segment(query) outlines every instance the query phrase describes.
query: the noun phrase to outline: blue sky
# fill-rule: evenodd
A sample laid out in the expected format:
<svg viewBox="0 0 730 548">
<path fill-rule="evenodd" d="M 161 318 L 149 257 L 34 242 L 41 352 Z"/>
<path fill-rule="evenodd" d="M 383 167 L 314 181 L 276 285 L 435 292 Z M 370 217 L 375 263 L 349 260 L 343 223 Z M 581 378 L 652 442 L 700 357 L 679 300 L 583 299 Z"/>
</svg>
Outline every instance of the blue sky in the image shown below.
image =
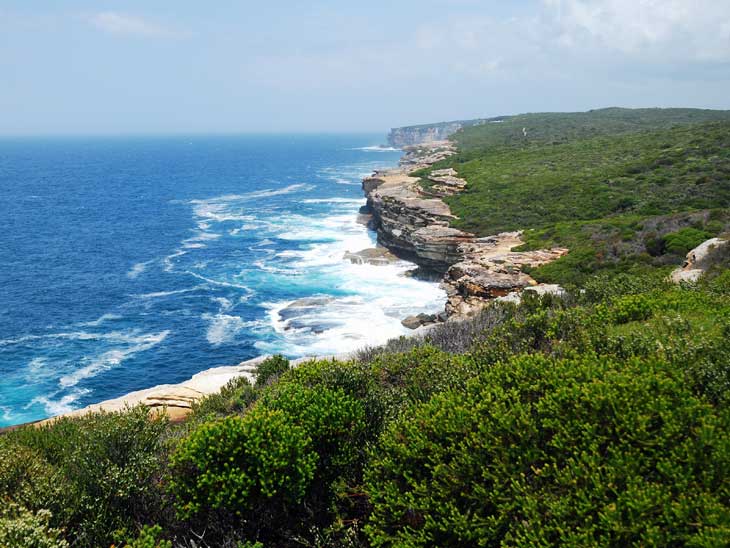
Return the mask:
<svg viewBox="0 0 730 548">
<path fill-rule="evenodd" d="M 384 131 L 392 126 L 532 111 L 568 111 L 610 106 L 687 106 L 730 109 L 730 2 L 723 0 L 471 0 L 309 1 L 93 1 L 0 0 L 0 134 L 52 134 L 328 131 Z"/>
</svg>

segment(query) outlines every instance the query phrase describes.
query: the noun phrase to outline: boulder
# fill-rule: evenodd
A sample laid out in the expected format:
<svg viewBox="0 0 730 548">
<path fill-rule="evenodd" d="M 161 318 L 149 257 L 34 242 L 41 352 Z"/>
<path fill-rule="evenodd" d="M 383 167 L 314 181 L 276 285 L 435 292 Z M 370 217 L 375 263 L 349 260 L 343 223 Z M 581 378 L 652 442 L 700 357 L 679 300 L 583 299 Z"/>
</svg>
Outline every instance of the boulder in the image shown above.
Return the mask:
<svg viewBox="0 0 730 548">
<path fill-rule="evenodd" d="M 379 266 L 392 264 L 401 260 L 387 249 L 381 247 L 379 248 L 369 248 L 356 252 L 346 252 L 343 257 L 344 259 L 349 261 L 354 264 L 367 264 Z"/>
<path fill-rule="evenodd" d="M 676 269 L 670 274 L 670 280 L 674 283 L 678 284 L 684 282 L 693 283 L 699 280 L 700 278 L 711 265 L 711 252 L 718 248 L 728 244 L 728 240 L 720 238 L 711 238 L 698 246 L 687 253 L 683 266 Z"/>
<path fill-rule="evenodd" d="M 436 323 L 438 319 L 436 315 L 432 315 L 421 313 L 421 314 L 410 316 L 401 321 L 401 324 L 406 328 L 414 330 L 422 326 L 428 325 Z"/>
</svg>

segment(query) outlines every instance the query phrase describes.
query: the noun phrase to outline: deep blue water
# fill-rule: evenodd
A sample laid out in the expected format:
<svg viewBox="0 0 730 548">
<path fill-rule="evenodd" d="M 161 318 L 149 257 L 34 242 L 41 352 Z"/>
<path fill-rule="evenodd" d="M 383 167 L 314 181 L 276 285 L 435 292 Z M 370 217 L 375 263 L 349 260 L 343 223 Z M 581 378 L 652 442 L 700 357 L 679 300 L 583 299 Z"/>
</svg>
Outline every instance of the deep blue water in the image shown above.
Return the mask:
<svg viewBox="0 0 730 548">
<path fill-rule="evenodd" d="M 388 266 L 353 265 L 343 259 L 343 253 L 373 246 L 374 235 L 357 222 L 357 210 L 364 202 L 359 180 L 375 168 L 395 165 L 400 153 L 366 148 L 383 140 L 381 135 L 345 136 L 259 136 L 164 138 L 24 139 L 0 141 L 0 426 L 42 418 L 157 384 L 179 382 L 206 368 L 236 363 L 264 353 L 281 352 L 291 357 L 347 351 L 403 333 L 399 320 L 414 312 L 438 310 L 444 297 L 435 285 L 402 276 L 411 265 L 404 263 Z"/>
</svg>

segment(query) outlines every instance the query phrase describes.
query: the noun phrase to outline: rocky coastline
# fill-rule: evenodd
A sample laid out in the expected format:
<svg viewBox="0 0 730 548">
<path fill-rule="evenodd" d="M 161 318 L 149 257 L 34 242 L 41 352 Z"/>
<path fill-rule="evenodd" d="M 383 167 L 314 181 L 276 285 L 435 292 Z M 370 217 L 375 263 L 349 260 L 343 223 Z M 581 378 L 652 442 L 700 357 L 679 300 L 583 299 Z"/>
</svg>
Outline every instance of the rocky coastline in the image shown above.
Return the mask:
<svg viewBox="0 0 730 548">
<path fill-rule="evenodd" d="M 404 148 L 404 154 L 397 168 L 373 173 L 361 182 L 367 203 L 360 211 L 359 220 L 377 232 L 379 247 L 346 253 L 343 259 L 358 264 L 386 265 L 403 258 L 418 265 L 414 275 L 440 281 L 447 295 L 444 311 L 434 315 L 422 314 L 404 319 L 402 323 L 416 334 L 434 324 L 466 318 L 498 299 L 514 300 L 526 288 L 544 292 L 561 291 L 557 286 L 541 286 L 521 269 L 526 266 L 537 266 L 556 259 L 568 252 L 564 248 L 514 253 L 513 248 L 522 244 L 519 232 L 504 233 L 482 238 L 448 226 L 456 218 L 442 198 L 466 188 L 467 184 L 453 169 L 431 171 L 428 191 L 424 190 L 418 177 L 413 177 L 412 172 L 429 167 L 457 152 L 451 141 L 429 141 Z M 206 396 L 216 393 L 232 379 L 243 376 L 252 381 L 257 367 L 268 356 L 261 356 L 236 365 L 210 368 L 179 384 L 165 384 L 127 394 L 73 411 L 61 416 L 79 416 L 98 411 L 115 412 L 131 406 L 144 405 L 154 412 L 164 413 L 172 420 L 183 420 L 191 411 L 195 403 Z M 293 365 L 315 358 L 324 358 L 312 356 L 292 361 Z M 54 417 L 35 424 L 43 424 L 58 418 Z M 344 360 L 349 356 L 333 356 Z"/>
<path fill-rule="evenodd" d="M 409 317 L 402 323 L 411 328 L 438 320 L 451 321 L 470 316 L 497 299 L 515 299 L 523 289 L 532 288 L 544 293 L 562 291 L 558 286 L 541 285 L 523 271 L 525 267 L 536 267 L 560 258 L 569 251 L 564 247 L 532 251 L 512 251 L 523 244 L 520 232 L 510 232 L 482 237 L 451 227 L 451 222 L 456 218 L 442 198 L 463 191 L 469 185 L 452 169 L 431 170 L 426 182 L 413 175 L 416 171 L 428 168 L 457 152 L 452 141 L 430 141 L 406 147 L 398 168 L 376 172 L 362 181 L 362 188 L 368 202 L 362 213 L 370 215 L 370 227 L 376 231 L 378 243 L 397 256 L 416 263 L 423 273 L 437 273 L 448 296 L 444 312 L 435 318 L 423 316 Z"/>
</svg>

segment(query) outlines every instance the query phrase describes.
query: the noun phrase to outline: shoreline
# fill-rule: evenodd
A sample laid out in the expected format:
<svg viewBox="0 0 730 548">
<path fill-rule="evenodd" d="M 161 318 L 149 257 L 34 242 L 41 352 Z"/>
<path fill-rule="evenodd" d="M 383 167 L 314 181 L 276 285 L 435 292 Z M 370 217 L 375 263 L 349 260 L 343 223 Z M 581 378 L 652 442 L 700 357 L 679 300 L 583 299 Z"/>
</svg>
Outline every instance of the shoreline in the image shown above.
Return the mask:
<svg viewBox="0 0 730 548">
<path fill-rule="evenodd" d="M 129 406 L 143 405 L 158 412 L 163 412 L 173 421 L 183 420 L 191 411 L 193 404 L 206 396 L 217 393 L 232 379 L 243 376 L 252 381 L 257 366 L 272 354 L 265 353 L 234 365 L 221 365 L 199 371 L 186 380 L 176 383 L 164 383 L 126 393 L 114 398 L 107 399 L 67 412 L 34 421 L 16 424 L 0 428 L 0 433 L 30 424 L 42 425 L 63 417 L 76 417 L 95 412 L 118 412 Z M 374 255 L 370 248 L 346 253 L 341 260 L 357 264 L 385 265 L 402 260 L 379 247 Z M 296 365 L 312 359 L 349 359 L 353 353 L 339 354 L 330 354 L 312 354 L 290 360 L 291 365 Z M 367 219 L 359 219 L 363 225 L 367 225 Z M 354 214 L 363 217 L 358 212 Z"/>
<path fill-rule="evenodd" d="M 457 320 L 474 314 L 496 299 L 511 298 L 528 287 L 542 293 L 563 291 L 558 287 L 542 286 L 521 271 L 521 266 L 539 266 L 567 254 L 567 249 L 515 252 L 510 251 L 523 243 L 518 232 L 504 233 L 484 238 L 450 227 L 450 222 L 456 218 L 442 198 L 463 191 L 467 184 L 453 169 L 435 170 L 429 176 L 430 187 L 427 192 L 421 185 L 420 179 L 410 175 L 415 171 L 426 168 L 457 153 L 455 145 L 450 141 L 433 141 L 425 143 L 403 147 L 404 154 L 395 168 L 378 171 L 363 179 L 361 185 L 367 202 L 358 215 L 358 220 L 376 233 L 378 247 L 346 253 L 342 259 L 376 265 L 388 264 L 391 257 L 415 263 L 415 275 L 433 279 L 435 274 L 446 293 L 444 312 L 405 317 L 400 323 L 413 331 L 407 336 L 419 336 L 438 323 Z M 42 425 L 62 417 L 76 417 L 99 411 L 114 412 L 136 405 L 144 405 L 153 411 L 165 413 L 172 421 L 183 420 L 191 412 L 193 404 L 206 396 L 217 393 L 232 379 L 243 376 L 252 381 L 257 366 L 270 355 L 262 355 L 234 365 L 219 366 L 203 370 L 182 383 L 162 384 L 132 392 L 69 412 L 26 424 Z M 350 359 L 351 354 L 308 356 L 291 360 L 292 366 L 314 359 Z M 0 433 L 24 425 L 20 424 L 0 429 Z"/>
</svg>

